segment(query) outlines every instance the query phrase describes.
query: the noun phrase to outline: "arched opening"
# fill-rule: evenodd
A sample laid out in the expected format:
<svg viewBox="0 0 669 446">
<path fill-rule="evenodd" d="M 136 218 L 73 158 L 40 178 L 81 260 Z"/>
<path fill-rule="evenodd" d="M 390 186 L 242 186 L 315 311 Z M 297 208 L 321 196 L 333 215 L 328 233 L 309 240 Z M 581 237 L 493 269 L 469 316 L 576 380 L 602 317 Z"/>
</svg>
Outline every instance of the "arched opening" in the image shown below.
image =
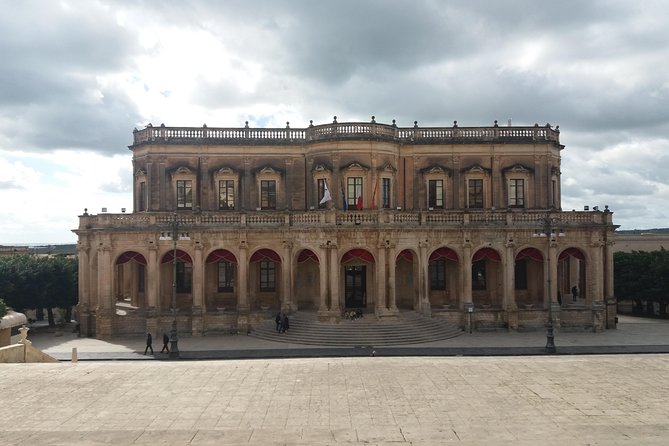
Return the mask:
<svg viewBox="0 0 669 446">
<path fill-rule="evenodd" d="M 174 250 L 170 250 L 162 257 L 161 266 L 161 309 L 166 310 L 172 308 L 172 294 L 176 291 L 176 308 L 179 310 L 190 310 L 193 304 L 192 293 L 193 261 L 189 254 L 184 251 L 177 249 L 175 254 Z"/>
<path fill-rule="evenodd" d="M 459 259 L 455 251 L 446 247 L 440 247 L 432 252 L 428 260 L 429 301 L 431 306 L 435 308 L 457 308 L 459 304 L 459 299 L 458 292 L 460 284 L 458 278 L 458 265 Z"/>
<path fill-rule="evenodd" d="M 356 248 L 346 252 L 341 259 L 341 263 L 343 271 L 344 287 L 344 300 L 343 305 L 344 309 L 358 309 L 373 308 L 376 296 L 369 292 L 367 283 L 374 283 L 374 258 L 371 253 L 364 249 Z"/>
<path fill-rule="evenodd" d="M 414 279 L 418 276 L 418 266 L 414 259 L 416 259 L 415 253 L 409 249 L 405 249 L 399 253 L 396 259 L 395 266 L 396 270 L 395 273 L 396 305 L 399 309 L 414 309 L 418 307 L 418 281 Z"/>
<path fill-rule="evenodd" d="M 583 305 L 587 302 L 588 298 L 586 283 L 586 259 L 584 254 L 579 248 L 569 247 L 561 252 L 558 257 L 558 292 L 564 305 Z"/>
<path fill-rule="evenodd" d="M 205 304 L 208 311 L 227 311 L 236 310 L 237 302 L 237 287 L 238 261 L 234 254 L 228 250 L 224 249 L 218 249 L 211 252 L 207 257 L 205 261 Z"/>
<path fill-rule="evenodd" d="M 250 259 L 249 282 L 249 303 L 251 310 L 278 310 L 281 306 L 281 293 L 280 295 L 281 284 L 280 280 L 282 263 L 279 255 L 274 250 L 263 248 L 254 252 Z"/>
<path fill-rule="evenodd" d="M 486 308 L 500 308 L 502 305 L 503 290 L 501 257 L 497 251 L 491 248 L 482 248 L 475 253 L 472 259 L 472 299 L 475 306 Z"/>
<path fill-rule="evenodd" d="M 299 253 L 296 261 L 297 263 L 295 270 L 294 288 L 293 292 L 296 298 L 298 309 L 312 310 L 318 307 L 318 299 L 320 295 L 320 264 L 318 256 L 312 251 L 308 249 L 304 249 Z"/>
<path fill-rule="evenodd" d="M 146 307 L 146 294 L 147 284 L 146 269 L 147 261 L 143 255 L 134 251 L 125 251 L 116 259 L 114 271 L 114 291 L 116 299 L 115 306 L 117 315 L 124 316 L 138 309 Z"/>
<path fill-rule="evenodd" d="M 529 247 L 521 250 L 515 257 L 514 270 L 514 294 L 517 307 L 529 309 L 532 308 L 543 308 L 544 296 L 544 256 L 538 249 Z"/>
</svg>

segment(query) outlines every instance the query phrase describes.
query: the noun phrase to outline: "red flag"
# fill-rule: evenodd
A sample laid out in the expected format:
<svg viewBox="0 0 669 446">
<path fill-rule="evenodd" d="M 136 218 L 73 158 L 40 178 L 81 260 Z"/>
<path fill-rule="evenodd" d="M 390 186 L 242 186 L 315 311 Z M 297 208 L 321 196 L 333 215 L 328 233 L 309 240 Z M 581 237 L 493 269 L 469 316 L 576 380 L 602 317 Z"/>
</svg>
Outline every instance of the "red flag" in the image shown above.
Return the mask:
<svg viewBox="0 0 669 446">
<path fill-rule="evenodd" d="M 377 176 L 374 189 L 371 203 L 372 209 L 374 209 L 376 208 L 375 199 L 379 183 L 379 177 Z"/>
<path fill-rule="evenodd" d="M 362 210 L 363 208 L 363 200 L 362 195 L 359 195 L 357 201 L 357 208 L 358 210 Z"/>
</svg>

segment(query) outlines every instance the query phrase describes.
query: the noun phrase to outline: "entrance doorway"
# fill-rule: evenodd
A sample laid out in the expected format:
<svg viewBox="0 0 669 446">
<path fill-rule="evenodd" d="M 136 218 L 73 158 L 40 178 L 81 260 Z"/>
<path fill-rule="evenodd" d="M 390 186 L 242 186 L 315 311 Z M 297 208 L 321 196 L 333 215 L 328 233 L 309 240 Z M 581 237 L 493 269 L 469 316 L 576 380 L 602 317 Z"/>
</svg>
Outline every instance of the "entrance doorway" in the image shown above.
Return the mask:
<svg viewBox="0 0 669 446">
<path fill-rule="evenodd" d="M 360 266 L 345 266 L 345 308 L 366 308 L 366 266 L 362 265 Z"/>
</svg>

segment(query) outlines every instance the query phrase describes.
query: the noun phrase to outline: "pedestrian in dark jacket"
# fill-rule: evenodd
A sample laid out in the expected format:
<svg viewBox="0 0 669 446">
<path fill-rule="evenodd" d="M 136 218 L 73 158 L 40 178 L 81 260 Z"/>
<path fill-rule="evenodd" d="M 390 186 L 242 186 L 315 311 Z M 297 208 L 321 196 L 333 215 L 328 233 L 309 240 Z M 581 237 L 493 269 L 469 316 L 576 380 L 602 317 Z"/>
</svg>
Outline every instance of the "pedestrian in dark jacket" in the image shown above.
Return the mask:
<svg viewBox="0 0 669 446">
<path fill-rule="evenodd" d="M 276 327 L 276 331 L 279 332 L 280 332 L 282 323 L 282 316 L 281 312 L 278 312 L 275 318 Z"/>
<path fill-rule="evenodd" d="M 289 328 L 289 320 L 287 315 L 285 314 L 284 313 L 282 322 L 281 331 L 282 333 L 287 331 Z"/>
<path fill-rule="evenodd" d="M 147 333 L 146 344 L 146 346 L 144 354 L 146 355 L 148 350 L 150 349 L 151 351 L 152 356 L 154 353 L 152 346 L 152 337 L 151 333 Z"/>
<path fill-rule="evenodd" d="M 165 332 L 163 335 L 163 347 L 161 351 L 162 354 L 164 352 L 169 353 L 169 346 L 168 348 L 169 338 L 168 336 Z"/>
</svg>

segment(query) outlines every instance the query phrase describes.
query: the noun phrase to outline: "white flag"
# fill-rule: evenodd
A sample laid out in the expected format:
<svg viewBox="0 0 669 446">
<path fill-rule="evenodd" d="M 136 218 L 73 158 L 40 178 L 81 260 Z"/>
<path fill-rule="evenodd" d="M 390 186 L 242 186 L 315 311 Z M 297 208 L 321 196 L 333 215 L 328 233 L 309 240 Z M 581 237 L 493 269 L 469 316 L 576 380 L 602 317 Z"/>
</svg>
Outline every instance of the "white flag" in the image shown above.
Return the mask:
<svg viewBox="0 0 669 446">
<path fill-rule="evenodd" d="M 327 185 L 327 183 L 324 179 L 324 191 L 323 196 L 318 205 L 323 204 L 331 200 L 331 197 L 330 192 Z"/>
</svg>

